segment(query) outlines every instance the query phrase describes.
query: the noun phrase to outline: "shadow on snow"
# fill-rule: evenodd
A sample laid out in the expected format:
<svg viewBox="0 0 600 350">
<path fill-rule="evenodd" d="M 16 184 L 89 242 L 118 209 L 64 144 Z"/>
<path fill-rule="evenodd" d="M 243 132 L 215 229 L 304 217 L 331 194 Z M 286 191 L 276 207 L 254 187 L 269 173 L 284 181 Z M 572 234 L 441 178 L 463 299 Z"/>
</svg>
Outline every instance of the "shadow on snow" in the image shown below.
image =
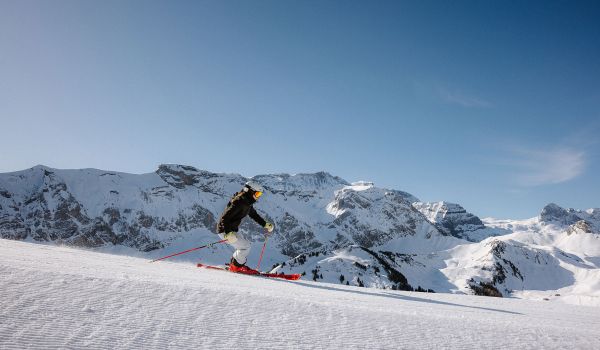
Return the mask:
<svg viewBox="0 0 600 350">
<path fill-rule="evenodd" d="M 522 313 L 498 309 L 466 305 L 447 302 L 409 296 L 399 294 L 392 292 L 387 292 L 381 293 L 338 288 L 331 286 L 320 286 L 315 284 L 303 283 L 304 281 L 289 281 L 281 279 L 277 279 L 277 281 L 292 283 L 305 287 L 349 293 L 352 293 L 362 295 L 379 297 L 396 299 L 408 301 L 430 303 L 457 307 L 461 307 L 482 310 L 517 315 L 523 315 Z"/>
</svg>

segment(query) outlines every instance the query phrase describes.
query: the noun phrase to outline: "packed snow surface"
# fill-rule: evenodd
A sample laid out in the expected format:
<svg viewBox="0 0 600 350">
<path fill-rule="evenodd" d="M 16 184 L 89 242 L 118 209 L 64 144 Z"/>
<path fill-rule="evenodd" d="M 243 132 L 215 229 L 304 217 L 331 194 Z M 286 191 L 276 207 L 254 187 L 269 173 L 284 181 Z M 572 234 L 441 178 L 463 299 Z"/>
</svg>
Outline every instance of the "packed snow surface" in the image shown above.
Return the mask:
<svg viewBox="0 0 600 350">
<path fill-rule="evenodd" d="M 600 349 L 600 308 L 542 301 L 446 294 L 434 294 L 373 289 L 300 280 L 295 282 L 241 275 L 197 268 L 191 263 L 171 262 L 150 263 L 145 259 L 0 239 L 0 349 L 182 349 L 186 348 L 209 349 L 318 349 L 333 348 L 356 349 L 408 349 L 412 348 L 449 349 Z"/>
</svg>

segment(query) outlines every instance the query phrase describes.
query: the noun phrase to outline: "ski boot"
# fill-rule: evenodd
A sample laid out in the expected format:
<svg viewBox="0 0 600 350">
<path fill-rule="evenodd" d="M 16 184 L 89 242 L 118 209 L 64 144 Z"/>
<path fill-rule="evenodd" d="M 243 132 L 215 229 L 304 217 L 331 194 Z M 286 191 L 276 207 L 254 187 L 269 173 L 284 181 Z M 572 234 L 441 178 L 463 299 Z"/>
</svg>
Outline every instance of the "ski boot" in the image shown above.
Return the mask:
<svg viewBox="0 0 600 350">
<path fill-rule="evenodd" d="M 229 271 L 237 273 L 250 274 L 259 274 L 259 272 L 246 266 L 245 264 L 239 264 L 232 256 L 232 258 L 229 264 Z"/>
</svg>

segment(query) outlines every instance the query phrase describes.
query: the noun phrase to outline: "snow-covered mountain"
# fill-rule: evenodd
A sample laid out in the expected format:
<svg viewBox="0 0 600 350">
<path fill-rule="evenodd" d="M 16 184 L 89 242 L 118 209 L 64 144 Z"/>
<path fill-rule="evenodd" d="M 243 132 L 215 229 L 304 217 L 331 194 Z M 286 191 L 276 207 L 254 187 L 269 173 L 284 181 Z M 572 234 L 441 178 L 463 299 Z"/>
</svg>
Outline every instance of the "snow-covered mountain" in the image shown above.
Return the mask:
<svg viewBox="0 0 600 350">
<path fill-rule="evenodd" d="M 560 294 L 560 298 L 600 304 L 600 226 L 600 209 L 578 211 L 551 204 L 544 208 L 539 217 L 525 221 L 480 219 L 457 204 L 444 202 L 424 203 L 406 192 L 379 188 L 368 182 L 351 183 L 325 172 L 293 175 L 279 174 L 252 177 L 266 188 L 265 195 L 254 207 L 276 226 L 276 234 L 270 239 L 263 266 L 282 264 L 280 271 L 305 273 L 305 279 L 363 286 L 409 290 L 537 297 Z M 216 240 L 215 230 L 216 222 L 227 201 L 248 179 L 238 174 L 219 174 L 179 165 L 161 165 L 155 173 L 137 175 L 91 169 L 60 170 L 39 166 L 19 172 L 0 174 L 0 236 L 5 238 L 56 243 L 121 252 L 153 258 Z M 208 263 L 224 263 L 231 252 L 226 244 L 195 253 L 181 256 L 180 260 L 201 260 Z M 255 263 L 264 241 L 262 229 L 250 220 L 244 220 L 241 229 L 255 242 L 249 264 Z"/>
<path fill-rule="evenodd" d="M 466 211 L 463 207 L 458 204 L 446 202 L 438 202 L 430 203 L 414 202 L 413 206 L 426 216 L 430 222 L 435 223 L 437 228 L 446 234 L 471 241 L 480 241 L 494 234 L 488 230 L 480 218 Z"/>
</svg>

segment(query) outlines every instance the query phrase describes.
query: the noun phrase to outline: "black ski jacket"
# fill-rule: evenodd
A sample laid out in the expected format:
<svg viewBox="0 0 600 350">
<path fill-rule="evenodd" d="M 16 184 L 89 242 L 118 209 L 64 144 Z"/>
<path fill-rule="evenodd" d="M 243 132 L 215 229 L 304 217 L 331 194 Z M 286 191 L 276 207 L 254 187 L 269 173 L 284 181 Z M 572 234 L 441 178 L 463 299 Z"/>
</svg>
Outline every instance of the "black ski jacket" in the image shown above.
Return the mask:
<svg viewBox="0 0 600 350">
<path fill-rule="evenodd" d="M 225 233 L 233 231 L 237 232 L 242 219 L 248 215 L 262 227 L 265 227 L 266 222 L 255 210 L 252 205 L 256 202 L 251 193 L 242 191 L 234 195 L 227 205 L 219 220 L 217 227 L 217 233 Z"/>
</svg>

